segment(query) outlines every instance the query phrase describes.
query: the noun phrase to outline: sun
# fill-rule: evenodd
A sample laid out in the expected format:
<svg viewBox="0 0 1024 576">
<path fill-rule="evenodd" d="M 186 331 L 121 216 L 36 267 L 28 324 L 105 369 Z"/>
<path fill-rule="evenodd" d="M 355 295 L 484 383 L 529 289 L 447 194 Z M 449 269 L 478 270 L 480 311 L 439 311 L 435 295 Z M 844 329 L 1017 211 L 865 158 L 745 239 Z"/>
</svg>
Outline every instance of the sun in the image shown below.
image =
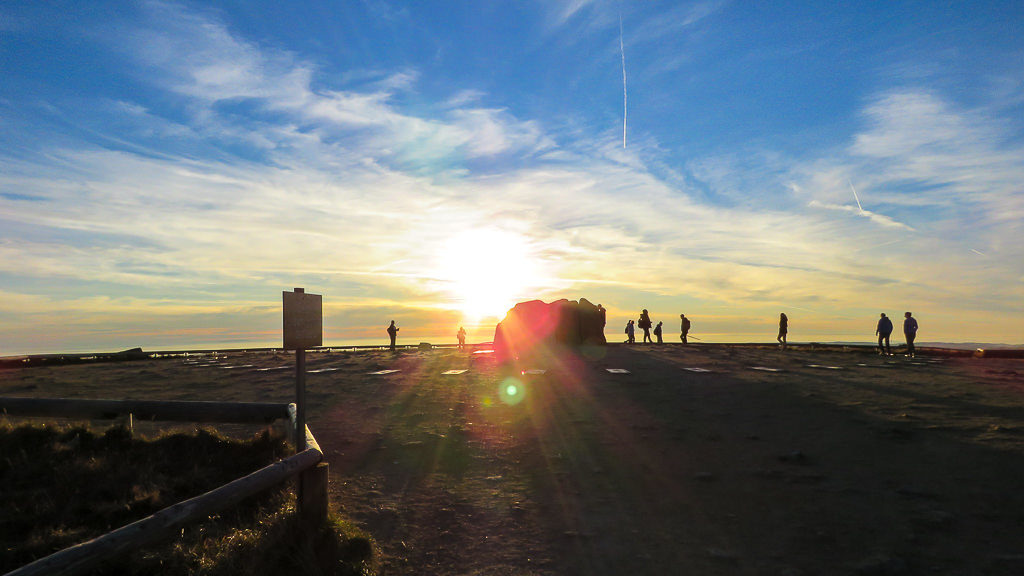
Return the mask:
<svg viewBox="0 0 1024 576">
<path fill-rule="evenodd" d="M 500 317 L 520 299 L 528 296 L 528 288 L 538 285 L 541 278 L 537 259 L 533 254 L 528 240 L 520 234 L 503 230 L 487 228 L 467 231 L 459 234 L 445 243 L 438 258 L 439 266 L 435 272 L 458 307 L 469 320 L 477 320 L 489 317 Z"/>
</svg>

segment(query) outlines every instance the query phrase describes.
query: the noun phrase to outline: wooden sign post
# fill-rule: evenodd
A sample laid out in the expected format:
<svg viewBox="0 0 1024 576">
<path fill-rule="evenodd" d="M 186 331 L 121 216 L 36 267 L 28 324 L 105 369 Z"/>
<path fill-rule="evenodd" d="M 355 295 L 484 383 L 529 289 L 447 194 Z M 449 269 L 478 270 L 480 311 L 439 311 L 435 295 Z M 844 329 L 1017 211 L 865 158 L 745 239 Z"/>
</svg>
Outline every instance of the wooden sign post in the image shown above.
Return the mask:
<svg viewBox="0 0 1024 576">
<path fill-rule="evenodd" d="M 306 449 L 305 418 L 305 380 L 306 376 L 305 363 L 305 349 L 322 346 L 322 295 L 306 293 L 303 288 L 295 288 L 293 292 L 283 291 L 283 337 L 285 350 L 294 349 L 296 353 L 296 421 L 295 439 L 296 451 L 300 452 Z"/>
</svg>

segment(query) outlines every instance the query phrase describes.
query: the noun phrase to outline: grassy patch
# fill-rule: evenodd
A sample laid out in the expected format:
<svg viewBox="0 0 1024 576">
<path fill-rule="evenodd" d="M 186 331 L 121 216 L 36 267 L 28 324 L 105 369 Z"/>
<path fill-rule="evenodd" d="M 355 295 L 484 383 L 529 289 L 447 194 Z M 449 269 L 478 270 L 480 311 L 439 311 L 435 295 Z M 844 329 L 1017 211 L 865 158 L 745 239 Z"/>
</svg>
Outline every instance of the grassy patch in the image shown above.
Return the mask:
<svg viewBox="0 0 1024 576">
<path fill-rule="evenodd" d="M 147 439 L 135 437 L 124 427 L 113 427 L 101 432 L 79 425 L 12 426 L 4 422 L 0 427 L 0 504 L 5 508 L 0 520 L 0 573 L 8 571 L 59 550 L 90 539 L 241 477 L 289 454 L 288 444 L 266 430 L 247 441 L 229 439 L 205 428 L 192 434 L 174 433 Z M 313 532 L 301 528 L 294 520 L 294 497 L 287 483 L 182 530 L 175 540 L 140 550 L 99 569 L 101 574 L 183 574 L 206 575 L 250 573 L 356 574 L 370 572 L 372 555 L 370 539 L 335 519 Z"/>
</svg>

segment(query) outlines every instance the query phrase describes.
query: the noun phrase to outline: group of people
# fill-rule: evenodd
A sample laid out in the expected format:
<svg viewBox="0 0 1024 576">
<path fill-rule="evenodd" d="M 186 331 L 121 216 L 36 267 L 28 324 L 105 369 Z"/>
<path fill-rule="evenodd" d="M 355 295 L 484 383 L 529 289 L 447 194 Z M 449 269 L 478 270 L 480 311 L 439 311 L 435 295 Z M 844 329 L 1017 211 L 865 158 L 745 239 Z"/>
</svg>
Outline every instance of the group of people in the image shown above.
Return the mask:
<svg viewBox="0 0 1024 576">
<path fill-rule="evenodd" d="M 878 337 L 878 344 L 879 354 L 891 356 L 890 337 L 893 330 L 893 325 L 891 321 L 885 313 L 881 313 L 876 328 L 876 334 Z M 918 329 L 918 323 L 909 310 L 904 316 L 903 328 L 907 349 L 907 356 L 913 358 L 915 355 L 915 348 L 914 343 Z"/>
<path fill-rule="evenodd" d="M 391 320 L 390 324 L 387 330 L 390 340 L 390 350 L 396 350 L 396 343 L 397 333 L 400 329 L 396 325 L 394 320 Z M 458 347 L 460 350 L 465 348 L 465 341 L 467 333 L 461 325 L 457 333 Z"/>
<path fill-rule="evenodd" d="M 652 321 L 647 309 L 643 309 L 637 321 L 629 320 L 625 328 L 625 333 L 627 337 L 626 343 L 631 344 L 635 344 L 635 328 L 638 327 L 643 330 L 643 343 L 655 343 L 651 338 L 652 328 Z M 691 324 L 689 319 L 685 317 L 685 314 L 680 314 L 681 323 L 680 336 L 682 343 L 686 344 L 688 341 L 687 337 Z M 663 322 L 659 321 L 653 328 L 653 333 L 658 344 L 663 344 Z"/>
<path fill-rule="evenodd" d="M 654 326 L 647 309 L 643 309 L 637 321 L 629 320 L 625 328 L 628 344 L 635 344 L 635 330 L 638 326 L 643 332 L 643 343 L 656 343 L 651 337 L 653 326 L 653 334 L 658 344 L 663 344 L 663 322 L 660 321 Z M 879 354 L 891 356 L 890 338 L 894 325 L 885 313 L 881 313 L 876 329 Z M 907 357 L 915 357 L 914 341 L 918 330 L 918 323 L 908 310 L 903 323 L 903 329 L 907 347 Z M 785 313 L 780 313 L 778 339 L 780 349 L 785 350 L 787 345 L 788 325 L 789 321 Z M 684 314 L 680 314 L 680 339 L 683 344 L 688 343 L 688 334 L 692 323 Z M 387 329 L 390 339 L 390 349 L 395 351 L 397 332 L 400 330 L 393 319 Z M 457 336 L 458 349 L 465 349 L 466 330 L 460 326 Z M 603 327 L 605 311 L 602 306 L 598 305 Z"/>
<path fill-rule="evenodd" d="M 893 330 L 893 324 L 885 313 L 881 313 L 876 328 L 876 334 L 878 338 L 878 344 L 879 354 L 891 356 L 890 337 Z M 916 352 L 914 343 L 918 329 L 918 322 L 908 310 L 904 316 L 903 330 L 907 347 L 907 356 L 913 358 Z M 788 331 L 788 318 L 784 312 L 780 314 L 778 341 L 781 349 L 785 350 Z"/>
</svg>

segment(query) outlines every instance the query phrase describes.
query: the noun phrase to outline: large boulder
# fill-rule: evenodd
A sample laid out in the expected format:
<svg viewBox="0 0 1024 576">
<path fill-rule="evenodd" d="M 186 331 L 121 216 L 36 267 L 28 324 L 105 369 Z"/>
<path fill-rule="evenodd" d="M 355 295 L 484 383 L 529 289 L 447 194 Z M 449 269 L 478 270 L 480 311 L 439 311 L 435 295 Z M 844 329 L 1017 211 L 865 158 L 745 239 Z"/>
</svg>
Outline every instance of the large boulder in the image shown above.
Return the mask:
<svg viewBox="0 0 1024 576">
<path fill-rule="evenodd" d="M 586 345 L 598 345 L 603 346 L 607 344 L 604 332 L 606 324 L 606 311 L 602 306 L 593 304 L 584 298 L 580 298 L 577 307 L 579 321 L 581 344 Z"/>
<path fill-rule="evenodd" d="M 495 353 L 501 361 L 544 353 L 550 353 L 562 348 L 584 345 L 606 345 L 604 334 L 605 311 L 582 297 L 578 302 L 564 299 L 548 303 L 536 300 L 516 304 L 496 327 L 494 339 Z"/>
</svg>

